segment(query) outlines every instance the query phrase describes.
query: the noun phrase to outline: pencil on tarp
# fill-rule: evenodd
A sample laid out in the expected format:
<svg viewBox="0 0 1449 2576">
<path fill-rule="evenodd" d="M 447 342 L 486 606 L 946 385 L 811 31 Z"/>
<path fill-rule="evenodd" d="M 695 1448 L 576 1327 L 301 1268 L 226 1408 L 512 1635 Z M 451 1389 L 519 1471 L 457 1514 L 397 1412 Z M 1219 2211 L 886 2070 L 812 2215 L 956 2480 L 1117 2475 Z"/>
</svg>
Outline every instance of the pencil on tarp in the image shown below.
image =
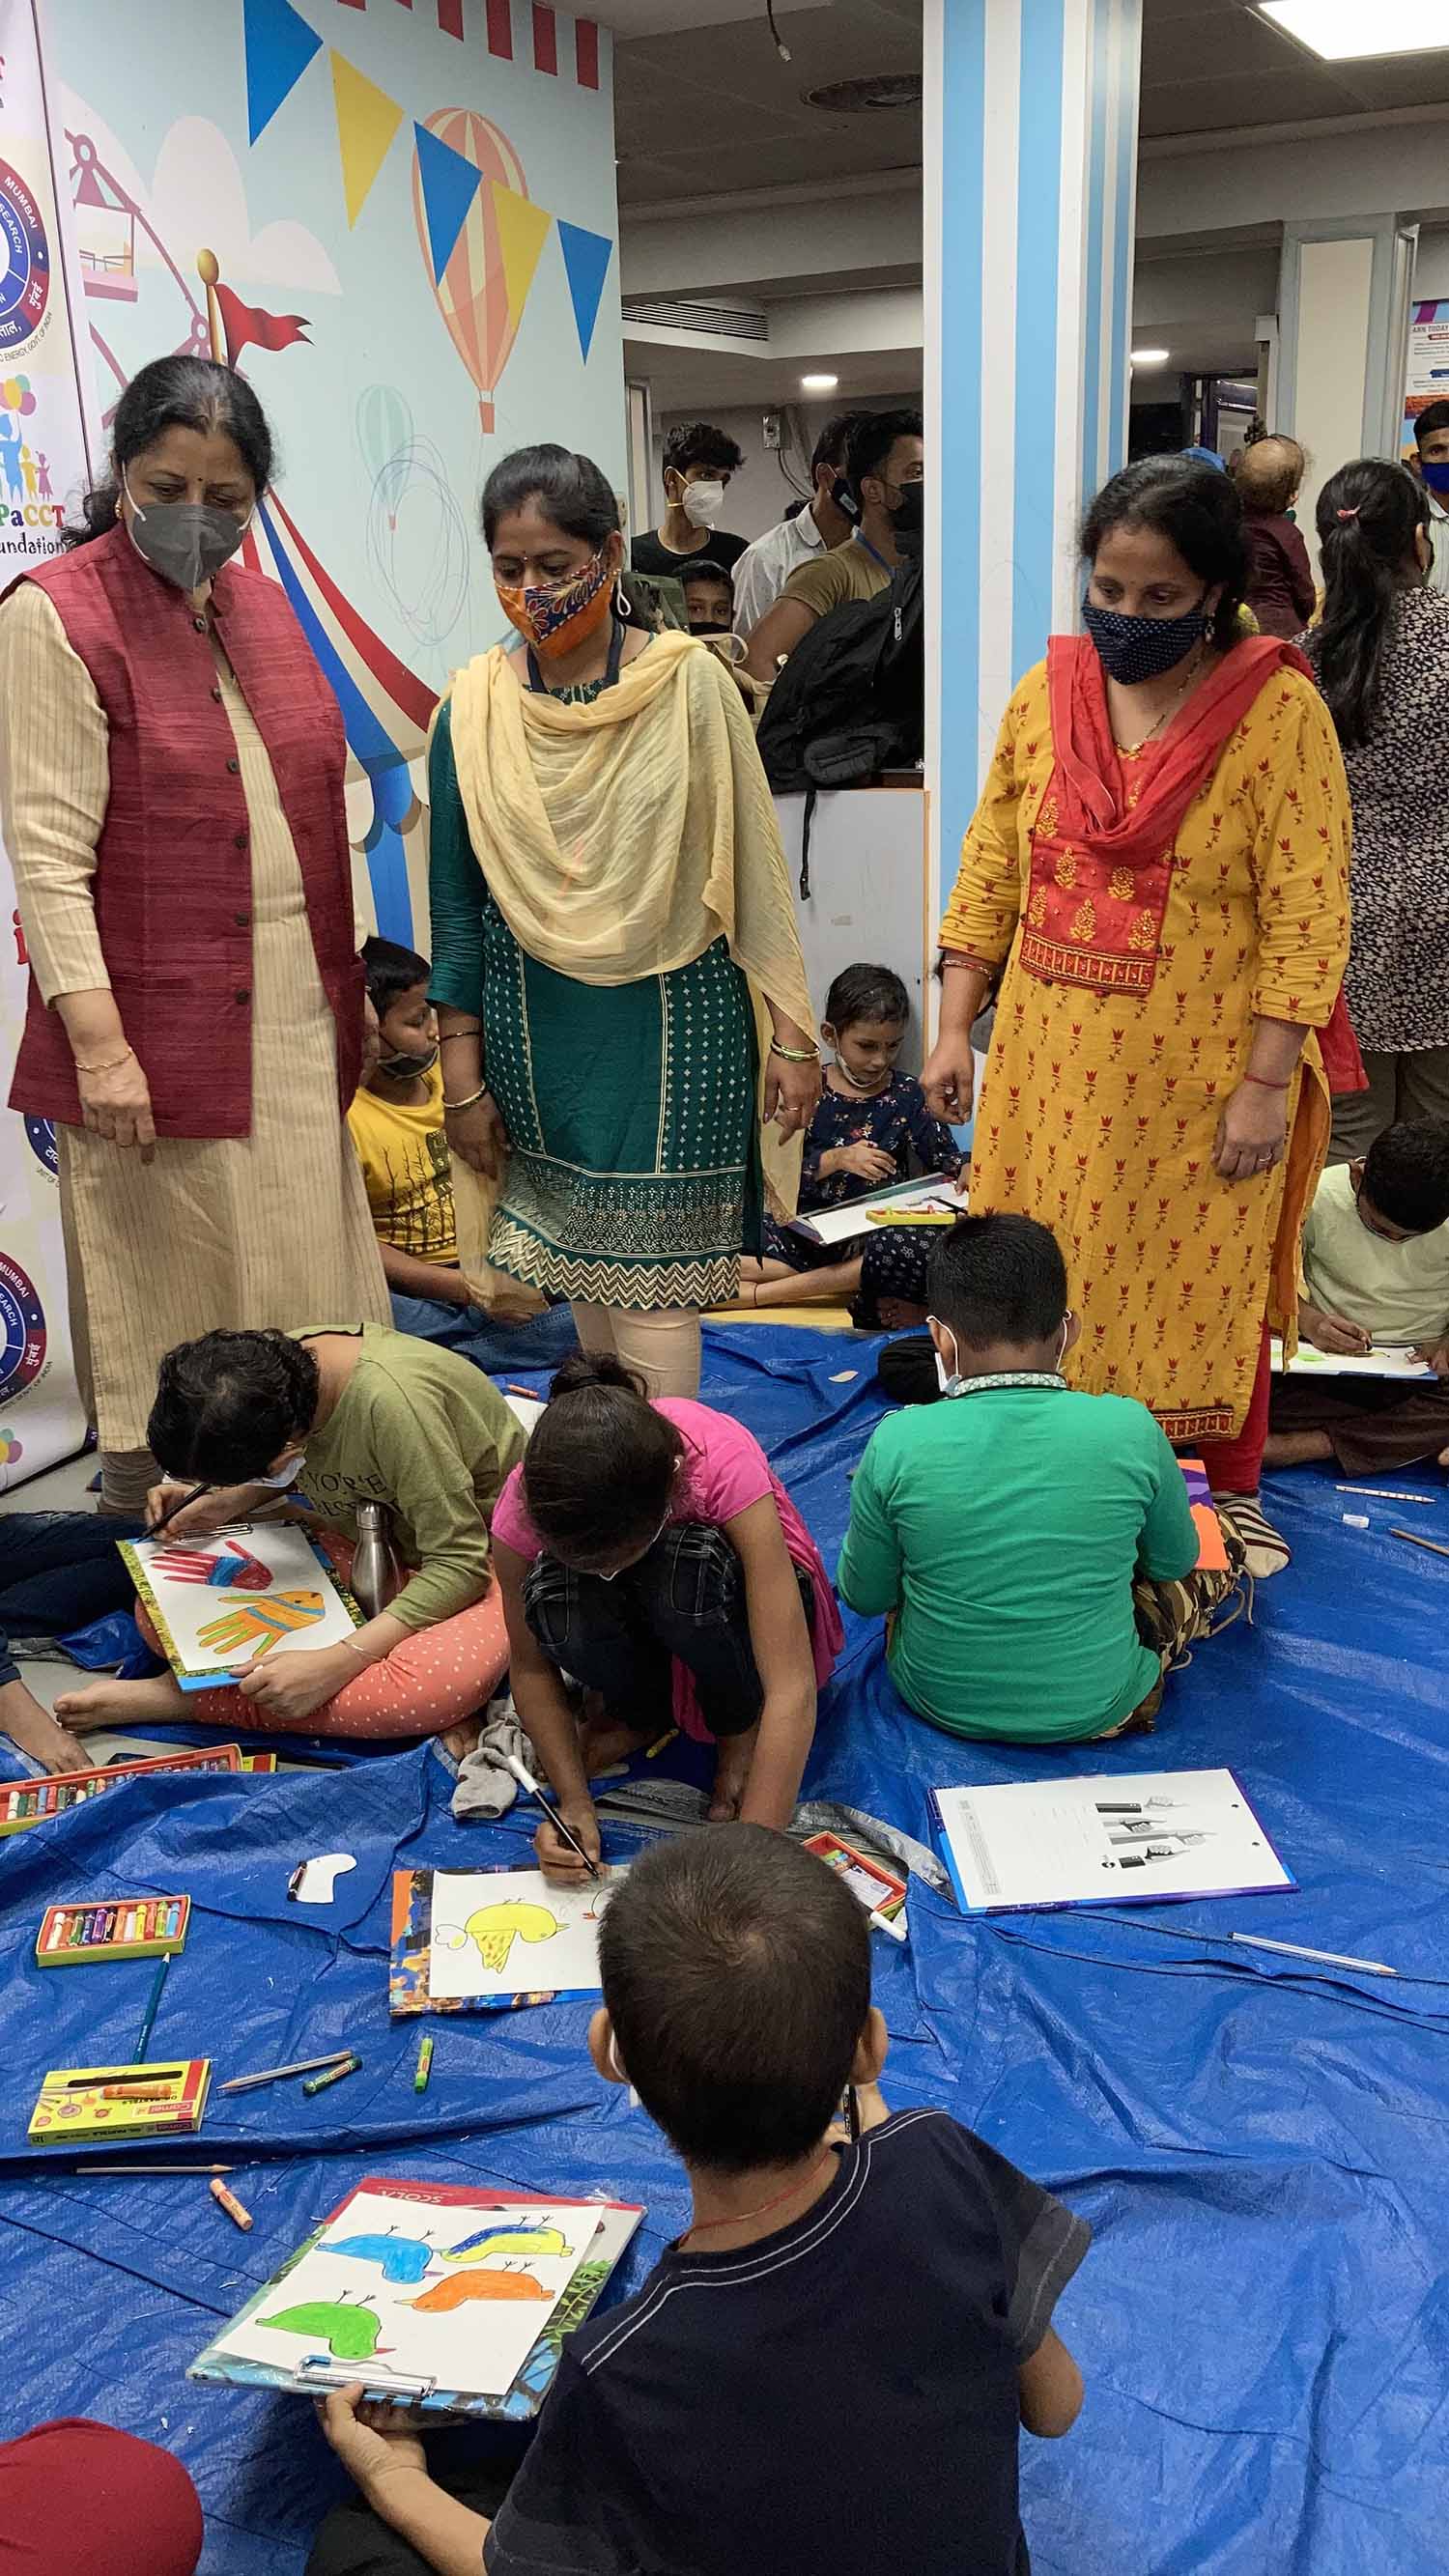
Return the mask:
<svg viewBox="0 0 1449 2576">
<path fill-rule="evenodd" d="M 132 2063 L 141 2063 L 145 2060 L 172 1953 L 166 1952 L 159 1960 L 152 1984 Z"/>
<path fill-rule="evenodd" d="M 92 2175 L 110 2177 L 157 2174 L 188 2175 L 204 2178 L 233 2172 L 236 2168 L 229 2164 L 197 2164 L 178 2162 L 148 2162 L 114 2165 L 87 2162 L 65 2169 L 74 2176 Z"/>
<path fill-rule="evenodd" d="M 320 2069 L 337 2067 L 354 2053 L 348 2049 L 338 2049 L 316 2057 L 246 2074 L 229 2080 L 217 2089 L 224 2093 L 235 2093 L 294 2076 L 311 2074 Z"/>
<path fill-rule="evenodd" d="M 1399 1529 L 1393 1529 L 1390 1534 L 1419 1548 L 1449 1558 L 1449 1547 L 1423 1537 L 1417 1533 Z"/>
<path fill-rule="evenodd" d="M 414 2092 L 420 2094 L 427 2089 L 431 2071 L 435 2041 L 431 2034 L 424 2036 L 420 2043 L 414 2076 Z"/>
<path fill-rule="evenodd" d="M 350 2053 L 345 2059 L 303 2083 L 301 2088 L 304 2095 L 310 2097 L 361 2068 L 362 2060 L 356 2053 Z"/>
</svg>

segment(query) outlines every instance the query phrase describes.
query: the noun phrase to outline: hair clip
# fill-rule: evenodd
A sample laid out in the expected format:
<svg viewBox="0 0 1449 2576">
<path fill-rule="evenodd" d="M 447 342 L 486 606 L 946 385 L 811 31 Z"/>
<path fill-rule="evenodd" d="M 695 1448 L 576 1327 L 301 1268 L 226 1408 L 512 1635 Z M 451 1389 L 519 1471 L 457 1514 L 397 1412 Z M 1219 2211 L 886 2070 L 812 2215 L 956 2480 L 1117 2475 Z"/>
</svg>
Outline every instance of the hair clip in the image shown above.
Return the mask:
<svg viewBox="0 0 1449 2576">
<path fill-rule="evenodd" d="M 1335 514 L 1340 523 L 1357 519 L 1359 515 L 1359 505 L 1351 508 L 1341 508 Z"/>
</svg>

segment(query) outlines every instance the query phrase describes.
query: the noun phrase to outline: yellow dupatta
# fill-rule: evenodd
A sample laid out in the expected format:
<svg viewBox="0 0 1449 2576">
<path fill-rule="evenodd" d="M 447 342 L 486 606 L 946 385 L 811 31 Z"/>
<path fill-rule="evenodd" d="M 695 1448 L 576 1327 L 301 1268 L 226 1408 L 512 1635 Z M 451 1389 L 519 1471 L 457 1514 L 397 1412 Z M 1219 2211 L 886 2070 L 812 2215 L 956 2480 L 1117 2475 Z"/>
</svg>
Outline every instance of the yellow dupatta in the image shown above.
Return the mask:
<svg viewBox="0 0 1449 2576">
<path fill-rule="evenodd" d="M 771 1031 L 761 1003 L 768 1001 L 808 1031 L 812 1010 L 777 819 L 744 703 L 717 658 L 691 637 L 665 632 L 620 670 L 617 683 L 584 707 L 523 689 L 502 647 L 477 657 L 456 676 L 451 693 L 454 762 L 474 856 L 510 930 L 527 956 L 585 984 L 613 987 L 679 971 L 722 937 L 752 986 L 763 1080 Z M 773 1123 L 764 1130 L 763 1155 L 771 1196 L 787 1214 L 796 1206 L 802 1138 L 782 1142 Z"/>
</svg>

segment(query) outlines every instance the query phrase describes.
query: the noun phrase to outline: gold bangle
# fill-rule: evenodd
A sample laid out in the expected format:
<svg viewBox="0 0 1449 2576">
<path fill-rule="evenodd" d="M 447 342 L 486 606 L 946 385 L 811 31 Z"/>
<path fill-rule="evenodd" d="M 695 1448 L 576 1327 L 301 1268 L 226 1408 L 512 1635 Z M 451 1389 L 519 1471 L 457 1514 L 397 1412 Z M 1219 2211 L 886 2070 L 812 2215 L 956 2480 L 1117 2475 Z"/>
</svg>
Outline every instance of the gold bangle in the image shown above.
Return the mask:
<svg viewBox="0 0 1449 2576">
<path fill-rule="evenodd" d="M 445 1112 L 459 1110 L 475 1104 L 485 1096 L 488 1086 L 484 1082 L 474 1093 L 466 1096 L 462 1100 L 450 1101 L 445 1096 L 442 1103 Z"/>
<path fill-rule="evenodd" d="M 812 1048 L 797 1050 L 783 1046 L 778 1041 L 772 1040 L 770 1051 L 785 1061 L 794 1064 L 819 1064 L 820 1060 L 818 1049 Z"/>
<path fill-rule="evenodd" d="M 456 1039 L 480 1037 L 482 1033 L 481 1023 L 471 1028 L 450 1031 L 442 1035 L 439 1041 L 440 1045 L 452 1042 Z"/>
<path fill-rule="evenodd" d="M 119 1056 L 93 1064 L 82 1064 L 79 1059 L 74 1060 L 77 1074 L 91 1075 L 117 1068 L 134 1055 L 134 1049 L 128 1045 Z"/>
</svg>

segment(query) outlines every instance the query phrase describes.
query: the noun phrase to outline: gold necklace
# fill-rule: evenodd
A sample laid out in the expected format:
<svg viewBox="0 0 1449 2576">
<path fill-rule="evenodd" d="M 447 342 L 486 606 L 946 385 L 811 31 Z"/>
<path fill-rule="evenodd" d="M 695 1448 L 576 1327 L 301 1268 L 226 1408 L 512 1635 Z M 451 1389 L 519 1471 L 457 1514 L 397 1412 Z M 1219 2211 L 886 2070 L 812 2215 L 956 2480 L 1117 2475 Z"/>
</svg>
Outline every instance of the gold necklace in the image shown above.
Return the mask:
<svg viewBox="0 0 1449 2576">
<path fill-rule="evenodd" d="M 1177 712 L 1185 697 L 1200 675 L 1203 646 L 1199 645 L 1192 656 L 1186 676 L 1173 697 L 1155 723 L 1135 744 L 1126 745 L 1117 740 L 1114 732 L 1114 746 L 1120 756 L 1132 757 L 1150 744 Z"/>
</svg>

